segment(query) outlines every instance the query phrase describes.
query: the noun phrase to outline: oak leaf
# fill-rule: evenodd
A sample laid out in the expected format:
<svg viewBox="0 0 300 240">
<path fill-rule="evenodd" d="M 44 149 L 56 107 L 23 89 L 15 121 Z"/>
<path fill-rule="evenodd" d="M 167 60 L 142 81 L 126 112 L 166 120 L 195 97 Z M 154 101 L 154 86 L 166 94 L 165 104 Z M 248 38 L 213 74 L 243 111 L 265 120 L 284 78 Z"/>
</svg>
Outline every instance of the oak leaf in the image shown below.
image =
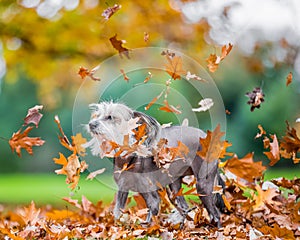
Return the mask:
<svg viewBox="0 0 300 240">
<path fill-rule="evenodd" d="M 275 239 L 283 239 L 294 240 L 296 239 L 294 234 L 293 231 L 288 229 L 284 227 L 280 227 L 276 222 L 272 227 L 268 226 L 264 226 L 258 229 L 266 235 L 270 235 Z"/>
<path fill-rule="evenodd" d="M 258 185 L 256 185 L 255 188 L 257 192 L 257 194 L 253 194 L 253 199 L 255 202 L 254 206 L 253 204 L 253 210 L 255 211 L 262 210 L 267 206 L 264 204 L 277 205 L 281 205 L 281 203 L 273 200 L 273 198 L 279 195 L 279 194 L 276 189 L 272 188 L 270 188 L 266 190 L 262 190 L 262 188 Z"/>
<path fill-rule="evenodd" d="M 129 60 L 130 57 L 129 56 L 129 49 L 126 48 L 122 46 L 125 41 L 123 40 L 118 40 L 117 38 L 117 34 L 114 35 L 114 36 L 109 39 L 113 47 L 118 51 L 121 58 L 122 58 L 122 54 L 126 56 Z"/>
<path fill-rule="evenodd" d="M 28 153 L 32 155 L 33 153 L 32 147 L 35 146 L 42 146 L 45 142 L 43 139 L 42 141 L 40 137 L 28 137 L 28 133 L 34 128 L 32 127 L 27 127 L 24 131 L 23 133 L 21 129 L 18 130 L 18 132 L 14 133 L 9 141 L 9 144 L 13 152 L 16 151 L 17 154 L 20 158 L 21 156 L 21 150 L 22 148 L 26 150 Z"/>
<path fill-rule="evenodd" d="M 226 141 L 221 140 L 221 139 L 225 133 L 220 131 L 220 125 L 219 123 L 213 132 L 212 132 L 208 130 L 205 138 L 200 138 L 200 143 L 202 147 L 202 149 L 196 153 L 207 162 L 212 162 L 227 155 L 226 150 L 227 147 L 232 146 Z"/>
<path fill-rule="evenodd" d="M 269 165 L 272 166 L 276 164 L 280 159 L 279 145 L 278 142 L 276 135 L 274 134 L 275 135 L 271 135 L 271 137 L 273 140 L 274 141 L 269 143 L 270 149 L 270 151 L 268 152 L 264 152 L 264 153 L 268 158 L 270 161 Z"/>
<path fill-rule="evenodd" d="M 75 136 L 71 136 L 72 142 L 72 146 L 73 144 L 76 150 L 76 154 L 77 153 L 82 156 L 84 156 L 86 151 L 84 147 L 83 148 L 83 143 L 84 145 L 87 141 L 86 138 L 82 137 L 82 134 L 81 133 L 77 133 Z"/>
<path fill-rule="evenodd" d="M 282 157 L 287 158 L 292 158 L 295 164 L 299 162 L 299 160 L 297 157 L 297 153 L 300 149 L 300 140 L 295 129 L 291 127 L 290 126 L 288 122 L 286 122 L 287 126 L 287 129 L 286 134 L 282 139 L 280 143 L 280 153 Z"/>
<path fill-rule="evenodd" d="M 219 65 L 221 61 L 225 59 L 225 57 L 229 54 L 232 49 L 233 45 L 229 43 L 229 44 L 228 48 L 226 45 L 223 46 L 221 52 L 221 56 L 217 56 L 216 54 L 210 54 L 210 55 L 206 60 L 208 64 L 207 65 L 208 68 L 210 72 L 215 72 L 218 68 Z"/>
<path fill-rule="evenodd" d="M 25 118 L 24 119 L 24 124 L 22 125 L 29 125 L 31 123 L 35 124 L 36 127 L 38 127 L 38 125 L 43 115 L 39 111 L 43 109 L 43 105 L 37 105 L 33 107 L 29 109 L 28 108 L 28 112 Z"/>
<path fill-rule="evenodd" d="M 39 208 L 37 209 L 34 202 L 32 200 L 31 203 L 28 207 L 25 207 L 21 210 L 20 211 L 19 215 L 21 216 L 26 224 L 35 225 L 39 220 L 39 215 L 41 210 Z"/>
<path fill-rule="evenodd" d="M 234 174 L 238 177 L 246 180 L 249 182 L 253 182 L 254 179 L 262 177 L 263 173 L 266 169 L 266 167 L 262 165 L 262 162 L 254 162 L 253 159 L 253 153 L 248 153 L 247 155 L 240 159 L 235 155 L 233 158 L 227 160 L 223 163 L 222 164 L 225 171 L 229 171 Z"/>
<path fill-rule="evenodd" d="M 185 75 L 186 73 L 186 72 L 183 68 L 182 58 L 179 56 L 170 57 L 167 55 L 166 54 L 167 61 L 168 59 L 168 64 L 164 65 L 166 66 L 166 72 L 170 75 L 172 79 L 177 80 L 177 79 L 179 80 L 181 79 L 181 75 Z"/>
</svg>

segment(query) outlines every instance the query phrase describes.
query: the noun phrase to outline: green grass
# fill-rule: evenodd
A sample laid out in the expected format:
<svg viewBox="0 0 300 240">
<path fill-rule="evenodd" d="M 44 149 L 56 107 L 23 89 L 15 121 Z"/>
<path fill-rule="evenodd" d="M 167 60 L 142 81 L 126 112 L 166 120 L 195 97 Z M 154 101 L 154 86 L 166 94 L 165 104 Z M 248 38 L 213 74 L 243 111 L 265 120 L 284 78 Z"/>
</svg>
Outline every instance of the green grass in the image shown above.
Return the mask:
<svg viewBox="0 0 300 240">
<path fill-rule="evenodd" d="M 116 189 L 111 176 L 102 175 L 97 179 L 91 180 L 85 180 L 85 177 L 81 177 L 78 187 L 74 192 L 70 190 L 65 182 L 65 176 L 53 174 L 2 174 L 0 177 L 0 203 L 13 205 L 20 204 L 28 204 L 33 200 L 39 205 L 46 204 L 50 204 L 58 206 L 63 206 L 67 203 L 61 199 L 64 197 L 71 197 L 75 199 L 81 199 L 82 194 L 94 203 L 100 200 L 106 203 L 112 202 Z M 294 168 L 292 169 L 274 169 L 266 171 L 265 175 L 265 179 L 270 179 L 280 177 L 291 178 L 300 177 L 300 168 Z"/>
</svg>

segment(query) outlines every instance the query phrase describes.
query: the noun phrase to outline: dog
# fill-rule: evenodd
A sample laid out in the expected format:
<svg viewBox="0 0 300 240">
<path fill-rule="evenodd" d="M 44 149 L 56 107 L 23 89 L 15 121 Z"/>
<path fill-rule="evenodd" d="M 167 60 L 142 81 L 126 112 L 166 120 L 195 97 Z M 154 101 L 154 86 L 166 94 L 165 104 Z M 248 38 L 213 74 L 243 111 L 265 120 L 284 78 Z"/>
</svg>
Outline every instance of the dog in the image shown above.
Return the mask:
<svg viewBox="0 0 300 240">
<path fill-rule="evenodd" d="M 221 195 L 213 193 L 213 189 L 215 185 L 223 185 L 218 169 L 218 159 L 210 163 L 206 162 L 197 155 L 197 151 L 201 150 L 201 146 L 199 142 L 199 138 L 205 138 L 206 134 L 201 130 L 193 127 L 183 126 L 173 126 L 162 128 L 156 119 L 141 112 L 136 111 L 121 103 L 107 102 L 100 102 L 102 103 L 89 105 L 92 111 L 91 118 L 88 124 L 88 129 L 93 139 L 85 146 L 91 148 L 92 154 L 102 157 L 107 156 L 114 158 L 114 179 L 118 187 L 115 206 L 113 212 L 115 219 L 120 219 L 121 211 L 125 206 L 129 191 L 134 191 L 140 193 L 144 199 L 149 210 L 147 215 L 146 222 L 151 222 L 152 216 L 159 213 L 160 198 L 158 191 L 161 187 L 167 187 L 172 196 L 176 196 L 173 202 L 181 215 L 183 216 L 190 209 L 184 197 L 177 194 L 181 187 L 183 176 L 194 175 L 196 180 L 196 188 L 201 200 L 208 212 L 210 217 L 210 221 L 216 226 L 221 227 L 220 216 L 220 211 L 225 207 Z M 188 153 L 184 156 L 177 156 L 174 160 L 170 162 L 167 169 L 158 166 L 154 156 L 157 152 L 158 146 L 163 138 L 168 147 L 176 147 L 179 142 L 185 145 L 188 149 Z M 120 146 L 124 145 L 124 140 L 126 135 L 127 146 L 137 141 L 134 133 L 138 126 L 144 126 L 145 137 L 136 145 L 135 151 L 127 151 L 116 154 L 119 148 L 112 149 L 112 142 L 116 146 Z M 124 165 L 128 170 L 124 171 Z"/>
</svg>

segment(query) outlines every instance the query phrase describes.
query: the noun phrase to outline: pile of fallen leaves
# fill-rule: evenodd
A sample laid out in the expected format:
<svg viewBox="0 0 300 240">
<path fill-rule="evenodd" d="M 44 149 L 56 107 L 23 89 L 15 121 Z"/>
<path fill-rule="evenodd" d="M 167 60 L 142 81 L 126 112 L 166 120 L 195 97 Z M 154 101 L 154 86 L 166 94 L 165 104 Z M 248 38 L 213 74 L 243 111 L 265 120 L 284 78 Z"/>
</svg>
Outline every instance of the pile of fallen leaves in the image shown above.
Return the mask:
<svg viewBox="0 0 300 240">
<path fill-rule="evenodd" d="M 300 205 L 299 197 L 300 191 L 300 179 L 288 180 L 283 178 L 267 182 L 263 182 L 247 187 L 234 180 L 226 181 L 226 201 L 229 213 L 222 215 L 223 227 L 219 229 L 210 225 L 207 213 L 201 204 L 190 199 L 190 203 L 193 207 L 182 227 L 178 224 L 173 224 L 168 220 L 173 213 L 170 213 L 172 207 L 166 196 L 166 192 L 160 191 L 163 201 L 160 215 L 154 218 L 150 225 L 143 224 L 147 213 L 146 205 L 140 195 L 135 195 L 128 201 L 136 200 L 136 206 L 124 209 L 121 219 L 115 222 L 112 214 L 113 204 L 109 206 L 104 206 L 101 201 L 95 204 L 83 196 L 80 202 L 69 198 L 63 198 L 73 206 L 63 209 L 55 209 L 49 206 L 39 208 L 32 202 L 29 206 L 17 208 L 13 211 L 5 211 L 2 205 L 0 211 L 0 239 L 129 239 L 137 239 L 149 236 L 159 239 L 264 239 L 300 239 L 300 215 L 299 211 Z M 186 197 L 190 192 L 186 194 L 181 191 Z"/>
</svg>

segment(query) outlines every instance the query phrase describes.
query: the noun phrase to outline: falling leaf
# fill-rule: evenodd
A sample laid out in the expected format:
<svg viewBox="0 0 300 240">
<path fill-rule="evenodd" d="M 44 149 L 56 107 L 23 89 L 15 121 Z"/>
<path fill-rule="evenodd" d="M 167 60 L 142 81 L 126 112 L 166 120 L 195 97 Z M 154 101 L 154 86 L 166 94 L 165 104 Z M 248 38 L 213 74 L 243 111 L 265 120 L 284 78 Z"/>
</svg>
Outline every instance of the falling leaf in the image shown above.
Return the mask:
<svg viewBox="0 0 300 240">
<path fill-rule="evenodd" d="M 34 128 L 32 127 L 27 127 L 24 131 L 23 133 L 21 129 L 19 129 L 17 133 L 13 133 L 13 134 L 10 140 L 9 139 L 9 144 L 13 152 L 16 151 L 17 155 L 20 157 L 21 157 L 21 150 L 22 148 L 26 150 L 28 153 L 32 155 L 33 153 L 32 147 L 35 146 L 42 146 L 45 142 L 43 139 L 42 141 L 40 137 L 28 137 L 28 133 Z"/>
<path fill-rule="evenodd" d="M 85 77 L 90 77 L 90 78 L 95 81 L 99 81 L 102 80 L 98 77 L 95 77 L 94 75 L 96 72 L 100 67 L 101 66 L 96 66 L 96 67 L 89 71 L 87 68 L 81 67 L 79 68 L 78 75 L 83 79 L 87 78 Z"/>
<path fill-rule="evenodd" d="M 116 4 L 112 7 L 109 7 L 103 11 L 104 12 L 100 15 L 103 16 L 105 20 L 107 20 L 114 14 L 119 10 L 121 9 L 121 5 Z"/>
<path fill-rule="evenodd" d="M 81 133 L 77 133 L 75 136 L 71 136 L 72 142 L 76 149 L 76 153 L 77 153 L 82 156 L 84 156 L 86 151 L 85 150 L 85 149 L 82 145 L 86 143 L 87 142 L 86 138 L 83 138 Z"/>
<path fill-rule="evenodd" d="M 212 162 L 227 155 L 226 150 L 227 146 L 228 147 L 232 145 L 227 142 L 222 140 L 221 139 L 225 133 L 220 131 L 220 125 L 219 123 L 213 132 L 212 132 L 208 130 L 205 138 L 200 138 L 200 143 L 202 147 L 202 149 L 196 153 L 207 162 Z"/>
<path fill-rule="evenodd" d="M 53 158 L 54 162 L 58 164 L 62 165 L 62 168 L 54 171 L 57 174 L 62 174 L 67 176 L 66 183 L 69 184 L 73 184 L 69 186 L 73 191 L 77 185 L 79 181 L 80 176 L 80 172 L 82 172 L 86 170 L 87 166 L 85 162 L 84 161 L 80 162 L 77 155 L 73 154 L 71 155 L 66 159 L 64 155 L 61 153 L 59 153 L 59 158 Z"/>
<path fill-rule="evenodd" d="M 273 140 L 273 142 L 268 144 L 270 145 L 270 151 L 268 152 L 264 152 L 264 153 L 268 158 L 270 161 L 269 165 L 272 166 L 276 164 L 280 159 L 279 145 L 278 142 L 276 135 L 274 134 L 275 135 L 271 135 L 271 137 Z"/>
<path fill-rule="evenodd" d="M 181 111 L 177 108 L 172 105 L 169 105 L 168 101 L 166 100 L 164 100 L 164 103 L 165 105 L 159 108 L 159 110 L 167 112 L 172 112 L 177 114 L 181 114 Z"/>
<path fill-rule="evenodd" d="M 187 71 L 185 78 L 188 80 L 192 79 L 193 80 L 197 80 L 199 81 L 208 82 L 195 74 L 191 74 L 190 71 Z"/>
<path fill-rule="evenodd" d="M 251 99 L 246 103 L 250 105 L 251 105 L 251 112 L 254 111 L 255 108 L 260 108 L 261 103 L 264 102 L 264 93 L 263 93 L 261 88 L 257 87 L 251 92 L 247 92 L 245 95 Z"/>
<path fill-rule="evenodd" d="M 38 127 L 38 125 L 43 115 L 39 111 L 43 109 L 43 105 L 37 105 L 33 107 L 29 109 L 28 108 L 28 112 L 25 118 L 24 119 L 24 124 L 22 125 L 27 125 L 31 123 L 35 124 L 36 127 Z"/>
<path fill-rule="evenodd" d="M 122 46 L 125 41 L 123 40 L 118 40 L 117 38 L 117 34 L 114 35 L 114 36 L 109 39 L 113 47 L 118 51 L 121 58 L 122 58 L 122 54 L 124 54 L 128 59 L 130 58 L 129 55 L 129 49 L 126 48 Z"/>
<path fill-rule="evenodd" d="M 121 74 L 122 73 L 124 80 L 128 82 L 130 79 L 126 74 L 124 70 L 122 69 L 120 69 Z"/>
<path fill-rule="evenodd" d="M 144 42 L 148 42 L 149 40 L 150 35 L 149 34 L 148 32 L 144 32 Z"/>
<path fill-rule="evenodd" d="M 287 129 L 286 134 L 282 139 L 280 143 L 280 153 L 282 157 L 287 158 L 292 158 L 294 162 L 294 163 L 298 163 L 299 161 L 297 157 L 297 153 L 300 149 L 300 140 L 297 134 L 297 131 L 293 128 L 291 128 L 288 122 L 286 122 L 287 126 Z"/>
<path fill-rule="evenodd" d="M 67 137 L 64 132 L 61 126 L 60 120 L 58 116 L 56 115 L 54 118 L 55 121 L 59 129 L 61 135 L 58 136 L 59 139 L 62 146 L 63 146 L 71 151 L 74 151 L 74 146 L 72 145 Z"/>
<path fill-rule="evenodd" d="M 260 131 L 260 132 L 256 134 L 255 139 L 262 137 L 262 135 L 266 134 L 266 132 L 260 124 L 259 123 L 258 128 Z"/>
<path fill-rule="evenodd" d="M 221 52 L 221 56 L 217 56 L 216 54 L 210 54 L 210 55 L 206 60 L 208 64 L 207 66 L 210 72 L 215 72 L 218 68 L 221 61 L 225 59 L 225 57 L 229 54 L 232 49 L 233 45 L 229 43 L 229 44 L 228 48 L 226 45 L 223 46 Z"/>
<path fill-rule="evenodd" d="M 93 172 L 92 172 L 88 175 L 86 179 L 89 180 L 90 180 L 94 179 L 97 175 L 102 174 L 105 170 L 105 168 L 102 168 L 97 170 Z"/>
<path fill-rule="evenodd" d="M 248 153 L 247 155 L 240 159 L 235 155 L 233 158 L 229 159 L 223 163 L 223 167 L 225 171 L 229 171 L 239 177 L 248 181 L 249 182 L 253 182 L 254 179 L 262 177 L 263 173 L 266 169 L 267 168 L 262 165 L 262 162 L 254 162 L 253 159 L 253 153 Z"/>
<path fill-rule="evenodd" d="M 213 100 L 210 98 L 206 98 L 204 99 L 203 99 L 197 104 L 201 106 L 198 108 L 193 108 L 192 111 L 197 112 L 203 112 L 209 110 L 214 104 Z"/>
<path fill-rule="evenodd" d="M 119 173 L 120 174 L 125 171 L 127 171 L 135 167 L 135 165 L 133 164 L 124 163 L 122 167 L 123 168 L 114 172 L 115 173 Z"/>
<path fill-rule="evenodd" d="M 176 56 L 172 57 L 172 58 L 167 55 L 166 57 L 168 61 L 168 64 L 164 65 L 166 66 L 166 72 L 170 75 L 172 79 L 177 80 L 177 79 L 179 80 L 181 79 L 181 75 L 185 75 L 186 73 L 186 71 L 181 67 L 183 67 L 182 58 L 180 56 Z"/>
<path fill-rule="evenodd" d="M 163 90 L 158 96 L 154 97 L 148 105 L 143 109 L 148 110 L 149 110 L 152 105 L 157 102 L 157 100 L 161 97 L 164 92 Z"/>
<path fill-rule="evenodd" d="M 148 77 L 147 75 L 143 82 L 145 83 L 149 82 L 149 81 L 153 76 L 151 72 L 148 72 Z"/>
<path fill-rule="evenodd" d="M 228 116 L 229 115 L 232 113 L 227 109 L 226 108 L 225 112 Z"/>
<path fill-rule="evenodd" d="M 287 76 L 286 79 L 286 86 L 287 86 L 291 84 L 293 79 L 293 75 L 291 71 Z"/>
</svg>

